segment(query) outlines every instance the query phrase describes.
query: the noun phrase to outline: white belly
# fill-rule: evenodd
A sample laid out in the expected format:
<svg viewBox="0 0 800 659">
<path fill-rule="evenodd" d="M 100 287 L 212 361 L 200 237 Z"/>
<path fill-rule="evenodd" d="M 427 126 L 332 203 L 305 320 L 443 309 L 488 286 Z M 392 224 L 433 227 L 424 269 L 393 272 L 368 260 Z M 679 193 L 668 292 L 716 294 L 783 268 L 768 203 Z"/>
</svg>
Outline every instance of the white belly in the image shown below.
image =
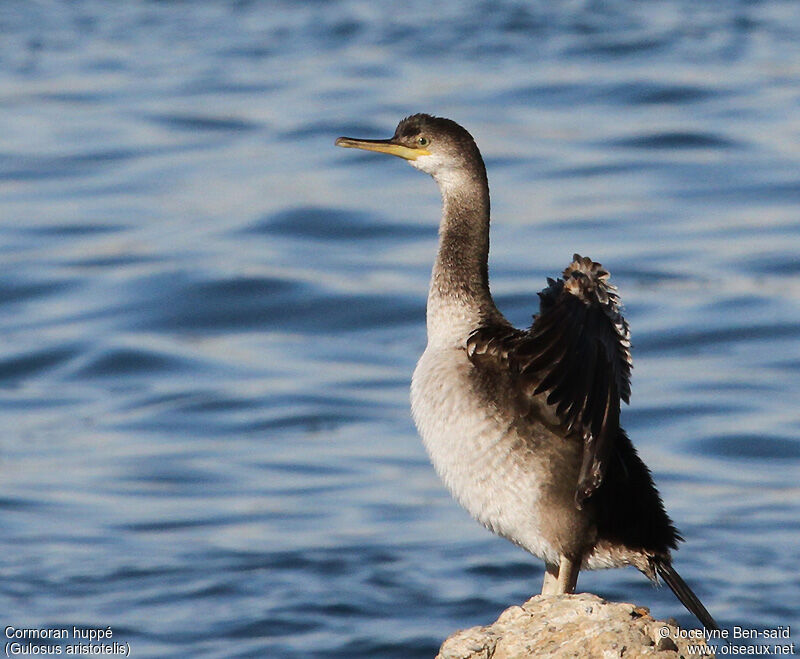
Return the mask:
<svg viewBox="0 0 800 659">
<path fill-rule="evenodd" d="M 497 409 L 497 405 L 476 391 L 470 372 L 473 367 L 464 350 L 453 348 L 433 349 L 429 347 L 419 360 L 412 379 L 411 398 L 413 417 L 435 469 L 453 495 L 472 516 L 494 532 L 516 543 L 548 562 L 557 563 L 559 552 L 543 535 L 541 522 L 536 513 L 542 493 L 542 474 L 537 472 L 540 462 L 531 455 L 533 448 L 528 438 L 520 438 L 509 414 Z"/>
</svg>

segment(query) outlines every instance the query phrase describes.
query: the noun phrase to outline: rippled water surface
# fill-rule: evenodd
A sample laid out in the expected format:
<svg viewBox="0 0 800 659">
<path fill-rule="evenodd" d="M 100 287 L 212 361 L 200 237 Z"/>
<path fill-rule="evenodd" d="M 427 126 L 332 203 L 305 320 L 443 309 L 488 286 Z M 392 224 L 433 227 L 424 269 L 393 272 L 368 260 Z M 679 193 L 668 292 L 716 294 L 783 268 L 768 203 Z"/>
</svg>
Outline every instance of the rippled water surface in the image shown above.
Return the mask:
<svg viewBox="0 0 800 659">
<path fill-rule="evenodd" d="M 687 540 L 675 562 L 723 626 L 774 627 L 798 622 L 800 595 L 797 555 L 800 526 L 800 13 L 793 2 L 675 2 L 408 3 L 404 6 L 366 2 L 7 2 L 0 5 L 0 423 L 0 623 L 17 627 L 108 627 L 140 657 L 432 657 L 445 635 L 487 621 L 540 588 L 541 563 L 481 529 L 450 499 L 429 465 L 408 414 L 408 380 L 425 342 L 424 302 L 436 238 L 440 199 L 433 183 L 398 160 L 333 148 L 335 136 L 388 137 L 401 117 L 420 110 L 449 116 L 469 127 L 485 154 L 493 193 L 492 282 L 497 302 L 511 320 L 524 325 L 537 307 L 536 291 L 581 251 L 609 267 L 625 301 L 634 341 L 634 394 L 623 420 L 655 476 L 671 513 Z M 634 570 L 582 574 L 579 588 L 650 606 L 657 616 L 694 623 L 667 589 L 655 590 Z"/>
</svg>

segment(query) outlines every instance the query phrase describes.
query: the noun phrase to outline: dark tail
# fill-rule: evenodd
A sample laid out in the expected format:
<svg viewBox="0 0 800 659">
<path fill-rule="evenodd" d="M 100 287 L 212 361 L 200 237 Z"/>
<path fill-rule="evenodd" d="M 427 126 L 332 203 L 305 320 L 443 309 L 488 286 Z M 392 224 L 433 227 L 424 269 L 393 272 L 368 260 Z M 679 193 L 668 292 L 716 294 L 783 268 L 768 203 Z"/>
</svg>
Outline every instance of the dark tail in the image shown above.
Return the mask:
<svg viewBox="0 0 800 659">
<path fill-rule="evenodd" d="M 699 599 L 691 589 L 672 566 L 668 560 L 654 558 L 653 562 L 658 574 L 670 588 L 681 602 L 701 623 L 708 630 L 719 630 L 718 625 Z"/>
</svg>

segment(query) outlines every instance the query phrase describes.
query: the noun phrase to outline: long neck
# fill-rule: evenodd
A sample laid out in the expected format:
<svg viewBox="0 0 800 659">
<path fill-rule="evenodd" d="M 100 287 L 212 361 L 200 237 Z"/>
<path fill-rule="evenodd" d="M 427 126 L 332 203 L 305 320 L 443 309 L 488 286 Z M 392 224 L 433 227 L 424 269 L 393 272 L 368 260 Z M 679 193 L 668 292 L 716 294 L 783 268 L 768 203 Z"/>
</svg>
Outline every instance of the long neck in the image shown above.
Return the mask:
<svg viewBox="0 0 800 659">
<path fill-rule="evenodd" d="M 488 279 L 489 227 L 490 206 L 488 185 L 485 174 L 482 170 L 474 175 L 443 178 L 437 178 L 443 200 L 443 205 L 438 254 L 433 270 L 427 305 L 428 343 L 451 345 L 462 344 L 470 333 L 486 320 L 499 315 L 490 295 Z"/>
</svg>

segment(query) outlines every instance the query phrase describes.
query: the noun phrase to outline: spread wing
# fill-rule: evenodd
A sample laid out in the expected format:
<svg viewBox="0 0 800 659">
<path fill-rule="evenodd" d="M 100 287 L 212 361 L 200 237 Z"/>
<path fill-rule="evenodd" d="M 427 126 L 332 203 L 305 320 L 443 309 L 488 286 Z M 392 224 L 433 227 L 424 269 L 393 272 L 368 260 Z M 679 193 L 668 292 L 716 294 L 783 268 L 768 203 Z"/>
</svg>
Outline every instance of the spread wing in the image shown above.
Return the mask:
<svg viewBox="0 0 800 659">
<path fill-rule="evenodd" d="M 468 354 L 473 364 L 507 369 L 523 394 L 529 398 L 544 397 L 555 413 L 566 435 L 576 432 L 584 439 L 583 458 L 575 496 L 579 508 L 602 482 L 606 464 L 619 431 L 620 401 L 629 402 L 631 361 L 628 324 L 621 315 L 617 289 L 608 282 L 609 274 L 597 263 L 576 254 L 559 280 L 548 279 L 548 287 L 539 293 L 541 299 L 540 310 L 529 330 L 522 331 L 506 326 L 485 326 L 472 333 L 467 344 Z"/>
</svg>

